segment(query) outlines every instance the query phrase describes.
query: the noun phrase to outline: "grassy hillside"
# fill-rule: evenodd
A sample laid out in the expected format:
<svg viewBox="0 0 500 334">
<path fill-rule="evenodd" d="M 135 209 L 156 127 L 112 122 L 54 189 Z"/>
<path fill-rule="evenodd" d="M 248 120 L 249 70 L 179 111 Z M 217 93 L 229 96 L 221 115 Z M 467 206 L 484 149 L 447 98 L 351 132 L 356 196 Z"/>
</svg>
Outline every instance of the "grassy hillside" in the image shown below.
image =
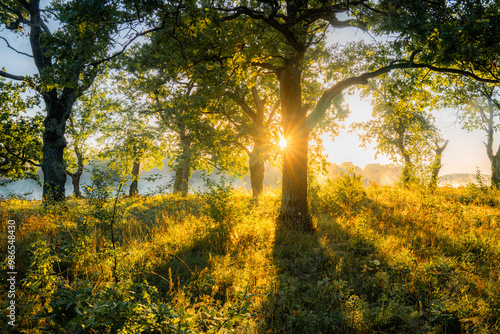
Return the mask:
<svg viewBox="0 0 500 334">
<path fill-rule="evenodd" d="M 7 258 L 7 221 L 12 218 L 16 223 L 17 271 L 15 328 L 2 321 L 3 331 L 28 333 L 385 333 L 500 333 L 500 196 L 495 192 L 473 186 L 458 189 L 440 188 L 433 194 L 415 190 L 375 186 L 364 188 L 359 177 L 349 174 L 340 179 L 311 187 L 310 197 L 317 233 L 310 235 L 283 229 L 275 223 L 279 205 L 279 193 L 267 192 L 256 202 L 248 194 L 213 184 L 208 194 L 179 197 L 170 195 L 147 198 L 126 198 L 118 200 L 71 200 L 67 207 L 44 209 L 36 202 L 7 201 L 0 204 L 2 240 L 0 253 Z M 1 273 L 2 313 L 7 314 L 7 267 Z"/>
</svg>

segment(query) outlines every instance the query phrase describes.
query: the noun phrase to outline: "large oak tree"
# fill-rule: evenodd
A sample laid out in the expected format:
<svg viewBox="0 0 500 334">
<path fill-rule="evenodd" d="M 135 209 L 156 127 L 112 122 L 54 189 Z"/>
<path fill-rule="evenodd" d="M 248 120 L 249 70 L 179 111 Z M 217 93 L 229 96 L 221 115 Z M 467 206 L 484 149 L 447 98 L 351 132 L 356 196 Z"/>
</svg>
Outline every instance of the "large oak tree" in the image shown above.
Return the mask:
<svg viewBox="0 0 500 334">
<path fill-rule="evenodd" d="M 92 84 L 95 78 L 109 59 L 122 52 L 132 41 L 146 33 L 143 27 L 147 26 L 144 21 L 151 4 L 147 1 L 54 1 L 49 5 L 42 7 L 39 0 L 10 0 L 0 2 L 0 22 L 8 29 L 27 41 L 29 45 L 30 53 L 15 49 L 3 35 L 2 41 L 21 58 L 30 58 L 36 68 L 37 73 L 32 75 L 13 74 L 12 69 L 0 71 L 0 76 L 13 80 L 26 82 L 39 93 L 45 104 L 42 168 L 44 177 L 43 192 L 43 200 L 63 201 L 65 197 L 66 170 L 63 158 L 64 151 L 67 144 L 65 138 L 66 124 L 75 102 Z"/>
</svg>

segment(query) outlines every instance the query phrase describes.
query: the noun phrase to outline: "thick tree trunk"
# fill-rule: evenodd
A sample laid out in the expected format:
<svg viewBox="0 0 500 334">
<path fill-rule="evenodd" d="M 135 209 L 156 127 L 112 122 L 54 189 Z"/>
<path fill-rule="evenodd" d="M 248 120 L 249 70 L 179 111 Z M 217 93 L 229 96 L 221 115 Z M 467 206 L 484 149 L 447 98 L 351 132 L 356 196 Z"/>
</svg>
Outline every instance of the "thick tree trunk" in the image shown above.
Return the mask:
<svg viewBox="0 0 500 334">
<path fill-rule="evenodd" d="M 174 194 L 180 193 L 185 197 L 188 193 L 189 185 L 190 169 L 191 159 L 189 149 L 190 144 L 188 136 L 183 132 L 179 133 L 180 141 L 180 145 L 182 149 L 182 153 L 180 155 L 178 163 L 175 170 L 174 189 Z"/>
<path fill-rule="evenodd" d="M 43 146 L 42 170 L 44 175 L 43 194 L 43 200 L 45 203 L 50 202 L 63 202 L 65 199 L 66 170 L 63 157 L 64 150 L 67 144 L 64 136 L 66 123 L 75 100 L 73 92 L 69 90 L 64 90 L 60 98 L 57 97 L 57 92 L 54 90 L 44 95 L 45 104 L 46 104 L 47 115 L 44 121 Z"/>
<path fill-rule="evenodd" d="M 262 193 L 263 189 L 263 183 L 265 172 L 265 165 L 263 160 L 258 153 L 257 154 L 255 150 L 250 153 L 249 160 L 249 167 L 251 184 L 253 197 L 258 197 Z"/>
<path fill-rule="evenodd" d="M 188 194 L 189 185 L 190 165 L 190 161 L 188 160 L 184 160 L 182 164 L 179 165 L 175 171 L 174 188 L 174 194 L 176 194 L 180 193 L 184 196 Z"/>
<path fill-rule="evenodd" d="M 306 117 L 307 109 L 302 106 L 301 95 L 301 72 L 299 68 L 299 64 L 295 63 L 284 67 L 279 75 L 280 85 L 280 96 L 282 107 L 284 136 L 287 141 L 287 145 L 284 150 L 282 176 L 282 200 L 279 220 L 286 225 L 296 230 L 313 231 L 313 226 L 311 217 L 308 210 L 307 191 L 307 170 L 308 148 L 309 130 L 306 124 Z"/>
<path fill-rule="evenodd" d="M 140 161 L 135 161 L 133 162 L 132 173 L 132 181 L 130 185 L 129 191 L 129 195 L 132 196 L 137 196 L 139 195 L 138 186 L 140 167 Z"/>
<path fill-rule="evenodd" d="M 262 137 L 253 139 L 254 144 L 254 148 L 249 154 L 249 167 L 251 184 L 253 197 L 258 197 L 262 193 L 263 189 L 263 183 L 265 172 L 266 150 L 266 146 Z"/>
</svg>

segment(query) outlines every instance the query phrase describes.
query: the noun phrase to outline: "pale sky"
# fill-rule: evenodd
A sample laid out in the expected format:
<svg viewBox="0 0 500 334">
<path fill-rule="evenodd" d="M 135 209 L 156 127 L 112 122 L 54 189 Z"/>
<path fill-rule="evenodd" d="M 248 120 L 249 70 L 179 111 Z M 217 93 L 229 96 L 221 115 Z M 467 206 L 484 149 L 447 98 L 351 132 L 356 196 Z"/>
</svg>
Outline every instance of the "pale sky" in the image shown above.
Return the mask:
<svg viewBox="0 0 500 334">
<path fill-rule="evenodd" d="M 443 154 L 442 162 L 443 166 L 441 170 L 440 175 L 459 173 L 474 173 L 478 166 L 483 174 L 491 174 L 491 165 L 487 156 L 485 147 L 482 141 L 486 141 L 486 133 L 482 131 L 476 131 L 469 133 L 461 129 L 460 125 L 456 121 L 455 111 L 450 109 L 445 110 L 438 110 L 433 114 L 436 120 L 436 124 L 441 131 L 444 139 L 448 139 L 449 143 Z M 344 123 L 344 129 L 340 130 L 340 135 L 332 139 L 328 134 L 324 138 L 324 144 L 329 161 L 338 164 L 349 161 L 362 168 L 367 164 L 373 163 L 386 164 L 393 163 L 387 156 L 379 154 L 375 160 L 375 151 L 372 146 L 367 149 L 360 147 L 360 142 L 356 133 L 349 133 L 348 128 L 354 122 L 362 122 L 371 118 L 372 107 L 368 101 L 360 99 L 359 95 L 355 94 L 350 96 L 345 96 L 345 100 L 350 106 L 351 114 Z"/>
</svg>

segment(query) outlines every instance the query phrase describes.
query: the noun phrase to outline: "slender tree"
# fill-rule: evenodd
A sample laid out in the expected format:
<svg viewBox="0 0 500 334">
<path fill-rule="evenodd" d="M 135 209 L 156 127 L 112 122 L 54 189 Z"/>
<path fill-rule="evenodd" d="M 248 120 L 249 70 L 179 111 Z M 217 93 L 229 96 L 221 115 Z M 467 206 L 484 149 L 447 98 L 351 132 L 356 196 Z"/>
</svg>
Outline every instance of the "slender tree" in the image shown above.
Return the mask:
<svg viewBox="0 0 500 334">
<path fill-rule="evenodd" d="M 436 140 L 434 144 L 436 145 L 433 149 L 435 154 L 434 157 L 434 161 L 431 167 L 432 167 L 431 176 L 430 180 L 429 187 L 432 190 L 436 188 L 440 170 L 442 168 L 442 164 L 441 162 L 443 153 L 447 146 L 449 142 L 449 140 L 445 140 L 444 144 L 440 145 L 439 141 Z"/>
<path fill-rule="evenodd" d="M 463 128 L 468 131 L 481 130 L 486 133 L 486 141 L 484 143 L 487 155 L 491 164 L 491 182 L 492 186 L 496 186 L 500 185 L 500 145 L 495 150 L 494 139 L 499 127 L 498 117 L 500 117 L 500 103 L 498 97 L 498 86 L 485 84 L 467 80 L 465 81 L 459 81 L 457 85 L 451 86 L 448 92 L 448 98 L 451 105 L 460 108 L 459 120 Z"/>
<path fill-rule="evenodd" d="M 106 115 L 111 113 L 118 106 L 112 100 L 107 97 L 107 93 L 101 86 L 103 81 L 96 81 L 92 87 L 75 103 L 73 111 L 69 117 L 67 126 L 68 146 L 69 150 L 66 150 L 64 157 L 67 175 L 71 177 L 74 196 L 78 198 L 82 197 L 80 189 L 80 180 L 88 161 L 95 159 L 97 156 L 97 151 L 91 140 L 95 140 L 106 119 Z"/>
<path fill-rule="evenodd" d="M 354 128 L 362 131 L 361 139 L 364 145 L 374 141 L 378 153 L 386 154 L 396 162 L 403 161 L 403 168 L 401 180 L 404 186 L 408 186 L 412 181 L 417 179 L 417 165 L 430 159 L 432 149 L 431 145 L 439 138 L 438 130 L 433 124 L 433 118 L 430 111 L 436 103 L 436 99 L 425 84 L 432 84 L 431 80 L 414 72 L 406 73 L 392 73 L 381 76 L 368 87 L 367 92 L 371 93 L 372 97 L 373 112 L 371 120 L 354 124 Z"/>
</svg>

